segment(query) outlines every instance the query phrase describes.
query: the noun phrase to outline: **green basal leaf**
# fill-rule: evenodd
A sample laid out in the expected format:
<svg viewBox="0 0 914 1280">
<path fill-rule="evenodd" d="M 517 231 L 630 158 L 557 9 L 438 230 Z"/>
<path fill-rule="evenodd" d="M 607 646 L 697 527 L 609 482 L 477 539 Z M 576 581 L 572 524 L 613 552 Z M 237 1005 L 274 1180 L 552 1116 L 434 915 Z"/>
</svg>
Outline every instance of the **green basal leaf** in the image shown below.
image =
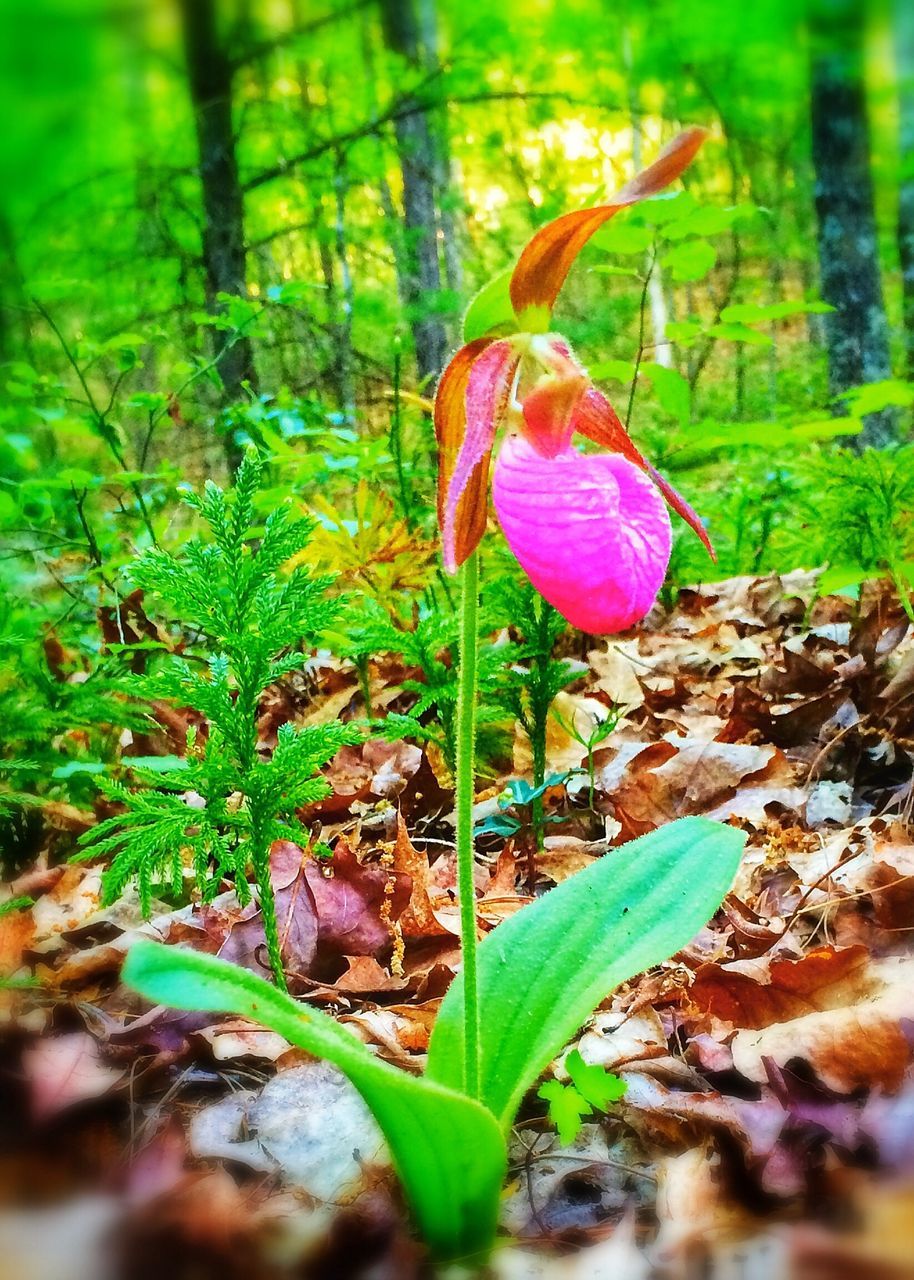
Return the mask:
<svg viewBox="0 0 914 1280">
<path fill-rule="evenodd" d="M 257 976 L 217 958 L 144 940 L 131 947 L 122 975 L 125 983 L 152 1001 L 180 1009 L 225 1012 L 250 1019 L 277 1032 L 292 1043 L 340 1068 L 360 1093 L 383 1131 L 422 1236 L 439 1260 L 469 1260 L 484 1257 L 493 1241 L 500 1188 L 506 1167 L 505 1144 L 494 1118 L 483 1106 L 437 1082 L 404 1074 L 375 1057 L 363 1044 L 326 1014 L 297 1002 Z"/>
<path fill-rule="evenodd" d="M 510 297 L 509 290 L 512 270 L 508 269 L 491 279 L 472 299 L 466 312 L 463 323 L 464 342 L 469 342 L 485 336 L 515 332 L 519 328 Z"/>
<path fill-rule="evenodd" d="M 597 1006 L 618 984 L 673 955 L 692 938 L 719 906 L 734 877 L 746 836 L 736 829 L 696 817 L 679 819 L 606 855 L 497 927 L 478 948 L 481 1038 L 480 1099 L 507 1128 L 527 1090 Z M 464 1077 L 462 978 L 458 975 L 442 1003 L 431 1038 L 427 1075 L 445 1086 L 460 1088 Z"/>
</svg>

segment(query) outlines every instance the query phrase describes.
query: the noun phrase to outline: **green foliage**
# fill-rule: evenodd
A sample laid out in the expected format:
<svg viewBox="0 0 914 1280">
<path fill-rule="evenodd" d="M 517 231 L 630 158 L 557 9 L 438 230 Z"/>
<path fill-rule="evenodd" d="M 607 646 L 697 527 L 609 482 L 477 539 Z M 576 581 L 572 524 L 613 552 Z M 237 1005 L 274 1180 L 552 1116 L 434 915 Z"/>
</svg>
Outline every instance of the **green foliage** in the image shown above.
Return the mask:
<svg viewBox="0 0 914 1280">
<path fill-rule="evenodd" d="M 532 750 L 534 795 L 532 801 L 532 818 L 536 848 L 541 850 L 543 839 L 543 786 L 546 774 L 546 738 L 549 713 L 556 695 L 576 677 L 570 663 L 553 657 L 556 643 L 567 627 L 564 618 L 543 599 L 527 579 L 505 578 L 496 583 L 495 594 L 501 608 L 519 637 L 515 661 L 505 675 L 504 701 L 529 738 Z"/>
<path fill-rule="evenodd" d="M 579 1134 L 583 1118 L 595 1110 L 606 1111 L 609 1105 L 620 1100 L 625 1095 L 627 1083 L 602 1067 L 586 1063 L 579 1050 L 575 1049 L 566 1058 L 564 1064 L 572 1083 L 564 1084 L 555 1079 L 545 1082 L 538 1091 L 538 1096 L 548 1102 L 550 1119 L 557 1129 L 562 1145 L 570 1145 Z"/>
<path fill-rule="evenodd" d="M 687 942 L 718 906 L 736 871 L 745 838 L 742 832 L 698 818 L 685 818 L 611 853 L 499 925 L 480 947 L 482 1092 L 478 1101 L 464 1095 L 465 1062 L 460 974 L 444 1000 L 432 1036 L 426 1074 L 416 1079 L 384 1064 L 344 1028 L 313 1008 L 304 1008 L 249 973 L 217 959 L 145 941 L 134 944 L 123 972 L 124 980 L 152 1001 L 187 1009 L 217 1010 L 251 1018 L 339 1067 L 361 1093 L 384 1132 L 415 1219 L 434 1255 L 441 1261 L 483 1261 L 492 1244 L 505 1159 L 504 1138 L 525 1092 L 612 987 L 670 955 Z M 582 1108 L 604 1107 L 620 1094 L 616 1080 L 571 1056 L 568 1065 Z"/>
<path fill-rule="evenodd" d="M 596 750 L 611 734 L 618 724 L 623 708 L 614 704 L 602 719 L 592 715 L 590 729 L 586 734 L 578 727 L 577 718 L 573 716 L 570 722 L 566 722 L 557 710 L 553 710 L 554 717 L 572 739 L 584 747 L 586 754 L 586 770 L 588 781 L 588 793 L 589 807 L 593 812 L 595 804 L 595 769 L 594 754 Z"/>
<path fill-rule="evenodd" d="M 26 895 L 19 896 L 10 898 L 0 904 L 0 919 L 7 915 L 19 910 L 24 910 L 29 908 L 34 905 L 34 900 Z"/>
<path fill-rule="evenodd" d="M 523 779 L 515 779 L 508 782 L 498 798 L 498 811 L 476 824 L 474 830 L 477 835 L 493 834 L 506 837 L 517 837 L 534 828 L 534 819 L 533 815 L 535 803 L 551 788 L 562 785 L 567 779 L 568 774 L 549 774 L 539 786 L 532 786 Z M 541 822 L 562 821 L 560 815 L 549 818 L 542 818 Z"/>
<path fill-rule="evenodd" d="M 374 733 L 389 740 L 406 737 L 436 745 L 453 776 L 456 766 L 456 735 L 458 615 L 446 599 L 429 595 L 427 604 L 420 605 L 410 621 L 388 612 L 370 597 L 359 601 L 356 610 L 357 621 L 348 627 L 345 651 L 355 660 L 377 654 L 398 654 L 406 666 L 420 669 L 421 677 L 404 678 L 401 687 L 414 700 L 406 713 L 392 713 L 372 724 Z M 491 609 L 483 611 L 479 624 L 479 698 L 477 714 L 479 745 L 483 756 L 499 750 L 504 738 L 503 726 L 507 717 L 504 687 L 506 667 L 519 652 L 513 645 L 493 644 L 489 638 L 496 625 L 496 616 Z"/>
<path fill-rule="evenodd" d="M 146 715 L 131 683 L 123 655 L 100 656 L 96 653 L 66 654 L 49 627 L 42 640 L 36 636 L 36 618 L 14 604 L 11 594 L 0 598 L 0 724 L 5 726 L 0 751 L 0 817 L 7 817 L 22 807 L 36 805 L 42 797 L 57 794 L 74 803 L 84 800 L 92 789 L 86 784 L 92 770 L 104 768 L 104 761 L 114 759 L 119 735 L 124 729 L 145 727 Z"/>
<path fill-rule="evenodd" d="M 914 622 L 910 583 L 914 575 L 914 445 L 888 449 L 867 449 L 858 454 L 842 448 L 820 458 L 812 472 L 818 498 L 814 535 L 831 567 L 820 591 L 851 585 L 873 574 L 887 573 L 892 578 L 904 607 Z"/>
<path fill-rule="evenodd" d="M 163 600 L 184 628 L 198 628 L 209 651 L 205 662 L 172 656 L 156 674 L 136 682 L 146 696 L 168 699 L 199 714 L 206 723 L 205 740 L 189 732 L 187 760 L 165 771 L 137 770 L 137 779 L 146 789 L 129 789 L 115 780 L 100 783 L 105 794 L 124 809 L 84 835 L 82 857 L 111 856 L 113 860 L 102 881 L 105 901 L 116 899 L 130 880 L 136 880 L 143 909 L 148 912 L 153 883 L 165 883 L 178 892 L 189 856 L 200 892 L 211 898 L 226 878 L 232 878 L 242 899 L 248 896 L 246 873 L 251 864 L 257 881 L 267 943 L 277 982 L 284 981 L 269 872 L 269 852 L 272 841 L 283 838 L 309 843 L 310 837 L 295 816 L 298 809 L 329 794 L 330 786 L 316 771 L 343 745 L 361 737 L 354 725 L 281 726 L 272 758 L 263 759 L 258 747 L 257 719 L 262 692 L 306 661 L 305 646 L 337 618 L 340 606 L 326 594 L 331 578 L 311 576 L 300 559 L 289 571 L 284 567 L 305 548 L 314 524 L 291 517 L 289 504 L 274 508 L 261 529 L 256 523 L 255 503 L 264 468 L 255 451 L 249 451 L 228 494 L 210 481 L 201 496 L 188 494 L 185 501 L 202 517 L 211 537 L 188 541 L 179 558 L 159 547 L 149 549 L 132 570 L 135 583 Z"/>
<path fill-rule="evenodd" d="M 478 952 L 481 1038 L 481 1099 L 505 1125 L 510 1124 L 525 1092 L 602 999 L 622 981 L 673 954 L 716 909 L 733 879 L 746 838 L 743 832 L 698 818 L 684 818 L 614 850 L 505 921 L 482 942 Z M 464 1073 L 462 977 L 458 975 L 440 1006 L 429 1047 L 428 1075 L 443 1084 L 458 1087 Z"/>
</svg>

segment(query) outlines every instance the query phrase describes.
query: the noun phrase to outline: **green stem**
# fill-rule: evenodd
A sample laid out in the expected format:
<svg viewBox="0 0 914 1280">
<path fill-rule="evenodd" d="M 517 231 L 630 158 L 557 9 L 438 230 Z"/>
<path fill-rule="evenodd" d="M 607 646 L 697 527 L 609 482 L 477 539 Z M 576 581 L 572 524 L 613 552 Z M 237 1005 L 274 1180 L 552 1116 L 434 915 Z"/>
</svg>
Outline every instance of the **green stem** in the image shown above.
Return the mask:
<svg viewBox="0 0 914 1280">
<path fill-rule="evenodd" d="M 479 1019 L 473 825 L 472 811 L 474 796 L 477 668 L 478 552 L 473 552 L 461 570 L 461 587 L 456 769 L 456 834 L 463 979 L 464 983 L 464 1088 L 467 1096 L 479 1097 Z"/>
<path fill-rule="evenodd" d="M 546 717 L 538 717 L 533 745 L 533 782 L 534 790 L 540 792 L 533 800 L 532 809 L 532 821 L 536 853 L 542 852 L 544 847 L 544 798 L 540 789 L 544 785 L 546 770 L 546 746 L 545 737 L 547 728 Z"/>
<path fill-rule="evenodd" d="M 534 660 L 535 676 L 533 684 L 533 721 L 534 731 L 531 737 L 534 791 L 539 791 L 545 781 L 547 748 L 546 743 L 550 705 L 550 675 L 552 664 L 552 645 L 550 637 L 550 622 L 555 610 L 546 601 L 540 599 L 537 615 L 537 653 Z M 544 847 L 544 798 L 540 793 L 532 803 L 532 821 L 536 854 L 542 852 Z"/>
<path fill-rule="evenodd" d="M 408 490 L 403 466 L 402 445 L 401 369 L 401 352 L 398 340 L 394 350 L 393 373 L 393 404 L 390 428 L 390 441 L 398 482 L 402 512 L 408 529 L 412 530 L 414 526 L 411 497 Z"/>
<path fill-rule="evenodd" d="M 372 707 L 370 673 L 370 659 L 368 654 L 357 654 L 354 660 L 364 704 L 366 717 L 370 719 L 372 715 Z"/>
<path fill-rule="evenodd" d="M 261 847 L 252 858 L 258 889 L 262 925 L 268 954 L 276 985 L 281 991 L 287 991 L 287 986 L 283 966 L 273 890 L 270 874 L 269 843 L 265 848 Z"/>
</svg>

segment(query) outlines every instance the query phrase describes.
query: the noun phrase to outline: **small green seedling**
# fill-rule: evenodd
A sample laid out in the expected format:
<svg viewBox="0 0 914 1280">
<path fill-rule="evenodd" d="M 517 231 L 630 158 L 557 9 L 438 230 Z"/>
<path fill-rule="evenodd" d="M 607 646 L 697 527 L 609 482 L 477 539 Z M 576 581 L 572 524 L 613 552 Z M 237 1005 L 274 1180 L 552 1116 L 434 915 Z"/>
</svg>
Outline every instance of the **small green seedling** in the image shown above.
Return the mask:
<svg viewBox="0 0 914 1280">
<path fill-rule="evenodd" d="M 564 1146 L 573 1143 L 581 1129 L 583 1118 L 597 1111 L 605 1112 L 611 1104 L 620 1100 L 627 1090 L 627 1083 L 601 1066 L 586 1063 L 579 1050 L 575 1049 L 566 1057 L 565 1064 L 571 1082 L 566 1085 L 555 1079 L 543 1083 L 536 1095 L 548 1102 L 550 1119 L 557 1129 L 560 1141 Z"/>
<path fill-rule="evenodd" d="M 597 748 L 609 737 L 616 727 L 622 714 L 623 708 L 614 704 L 603 719 L 591 716 L 592 726 L 590 732 L 585 734 L 578 727 L 574 716 L 569 724 L 554 707 L 553 714 L 556 720 L 572 739 L 581 745 L 586 751 L 588 786 L 588 806 L 593 812 L 595 804 L 595 771 L 594 754 Z"/>
<path fill-rule="evenodd" d="M 536 787 L 521 778 L 508 783 L 498 798 L 498 811 L 476 825 L 474 830 L 476 835 L 494 834 L 514 841 L 519 850 L 526 851 L 528 890 L 531 894 L 535 891 L 536 875 L 537 829 L 547 824 L 561 822 L 562 814 L 537 813 L 537 805 L 542 806 L 542 799 L 546 792 L 565 783 L 568 774 L 550 774 Z"/>
</svg>

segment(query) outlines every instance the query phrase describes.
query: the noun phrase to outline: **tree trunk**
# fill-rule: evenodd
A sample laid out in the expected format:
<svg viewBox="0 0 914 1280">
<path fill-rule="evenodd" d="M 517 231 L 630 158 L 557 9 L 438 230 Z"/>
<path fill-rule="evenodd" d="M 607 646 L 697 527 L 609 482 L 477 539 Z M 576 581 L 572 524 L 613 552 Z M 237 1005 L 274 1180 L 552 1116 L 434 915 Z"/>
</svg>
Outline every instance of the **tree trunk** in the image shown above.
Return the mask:
<svg viewBox="0 0 914 1280">
<path fill-rule="evenodd" d="M 658 255 L 649 250 L 645 260 L 645 269 L 649 272 L 647 290 L 653 340 L 653 360 L 659 366 L 672 369 L 674 365 L 672 347 L 667 340 L 666 329 L 669 317 L 661 266 Z M 624 28 L 622 42 L 622 56 L 628 89 L 627 94 L 631 123 L 632 145 L 632 169 L 637 173 L 642 169 L 642 114 L 637 85 L 634 76 L 634 64 L 630 31 Z"/>
<path fill-rule="evenodd" d="M 243 196 L 238 173 L 232 117 L 232 64 L 219 35 L 215 0 L 180 0 L 189 89 L 194 111 L 203 202 L 203 258 L 208 309 L 218 311 L 218 294 L 246 296 L 246 278 Z M 214 330 L 215 354 L 227 401 L 240 399 L 244 383 L 257 385 L 252 344 L 244 334 L 226 337 L 223 331 Z M 225 455 L 230 468 L 238 466 L 241 452 L 231 432 L 225 436 Z"/>
<path fill-rule="evenodd" d="M 445 284 L 456 298 L 460 295 L 463 282 L 461 238 L 456 211 L 457 201 L 453 178 L 447 107 L 445 104 L 432 120 L 432 140 L 434 155 L 434 182 L 437 200 L 437 211 Z M 419 18 L 424 67 L 431 74 L 437 74 L 440 70 L 437 0 L 419 0 Z M 448 328 L 452 346 L 458 338 L 459 317 L 455 316 Z"/>
<path fill-rule="evenodd" d="M 914 378 L 914 164 L 912 160 L 914 156 L 914 9 L 909 0 L 895 0 L 895 24 L 896 58 L 899 87 L 899 137 L 902 171 L 900 183 L 897 233 L 900 262 L 902 271 L 904 334 L 907 377 Z"/>
<path fill-rule="evenodd" d="M 18 262 L 15 239 L 12 226 L 4 210 L 0 206 L 0 300 L 5 299 L 7 305 L 0 305 L 0 360 L 5 361 L 23 357 L 33 360 L 30 318 L 31 310 L 21 269 Z M 20 321 L 20 334 L 16 333 L 16 322 L 17 314 Z"/>
<path fill-rule="evenodd" d="M 404 295 L 408 300 L 419 382 L 428 388 L 444 367 L 447 355 L 447 339 L 444 325 L 432 308 L 441 288 L 441 280 L 437 240 L 437 215 L 435 195 L 435 152 L 427 112 L 409 109 L 417 104 L 412 95 L 406 94 L 402 103 L 405 114 L 399 114 L 395 121 L 395 133 L 402 176 L 405 241 L 403 258 L 405 268 Z M 389 50 L 405 59 L 412 71 L 421 66 L 421 46 L 413 0 L 380 0 L 385 39 Z"/>
<path fill-rule="evenodd" d="M 854 386 L 887 378 L 890 372 L 887 326 L 881 288 L 863 74 L 863 9 L 858 0 L 811 0 L 810 13 L 812 56 L 811 124 L 822 298 L 836 309 L 826 319 L 830 390 L 835 397 Z M 895 434 L 891 413 L 870 414 L 855 442 L 858 447 L 887 444 Z"/>
<path fill-rule="evenodd" d="M 340 407 L 347 425 L 352 426 L 355 421 L 355 392 L 352 369 L 352 332 L 354 313 L 354 287 L 349 262 L 349 254 L 346 231 L 346 199 L 348 191 L 348 182 L 344 153 L 338 150 L 335 157 L 334 180 L 335 212 L 334 223 L 334 239 L 336 255 L 341 277 L 341 294 L 339 314 L 334 321 L 335 355 L 335 376 L 340 396 Z"/>
</svg>

